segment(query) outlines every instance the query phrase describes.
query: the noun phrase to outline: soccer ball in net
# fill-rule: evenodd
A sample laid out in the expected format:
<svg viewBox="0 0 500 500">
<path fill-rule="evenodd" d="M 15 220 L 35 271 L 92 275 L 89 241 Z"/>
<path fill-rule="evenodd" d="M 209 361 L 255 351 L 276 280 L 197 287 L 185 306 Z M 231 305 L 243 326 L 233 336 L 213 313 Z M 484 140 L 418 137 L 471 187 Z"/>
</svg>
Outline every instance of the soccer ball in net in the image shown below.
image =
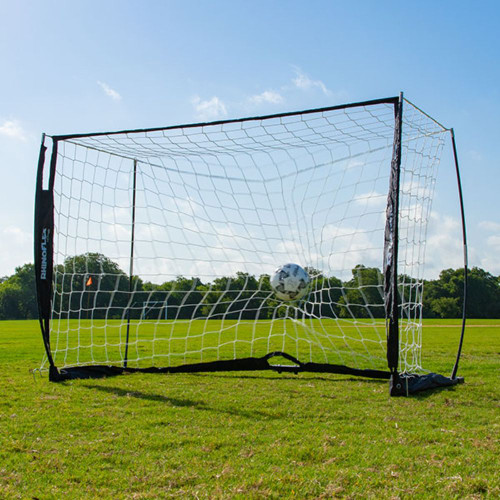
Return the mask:
<svg viewBox="0 0 500 500">
<path fill-rule="evenodd" d="M 310 282 L 310 278 L 308 274 L 300 265 L 289 263 L 278 268 L 272 276 L 270 282 L 272 288 L 276 295 L 280 300 L 289 301 L 297 300 L 303 297 L 307 292 L 308 286 Z"/>
</svg>

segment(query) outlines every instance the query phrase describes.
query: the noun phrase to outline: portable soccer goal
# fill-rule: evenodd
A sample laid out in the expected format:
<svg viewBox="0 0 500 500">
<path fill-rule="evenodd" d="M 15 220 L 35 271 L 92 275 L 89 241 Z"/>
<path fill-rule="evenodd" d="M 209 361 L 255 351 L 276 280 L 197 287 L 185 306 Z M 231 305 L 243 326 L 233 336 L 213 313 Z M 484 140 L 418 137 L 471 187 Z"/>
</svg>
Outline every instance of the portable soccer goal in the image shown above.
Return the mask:
<svg viewBox="0 0 500 500">
<path fill-rule="evenodd" d="M 38 166 L 35 217 L 35 263 L 40 322 L 46 355 L 40 369 L 48 369 L 50 381 L 137 372 L 162 373 L 243 370 L 274 370 L 280 372 L 322 372 L 388 379 L 393 396 L 460 382 L 457 372 L 465 326 L 465 296 L 463 323 L 449 377 L 427 371 L 422 363 L 422 302 L 427 229 L 441 154 L 447 143 L 452 145 L 462 220 L 464 249 L 466 245 L 461 187 L 453 133 L 401 96 L 273 115 L 169 127 L 101 133 L 43 136 Z M 275 268 L 293 262 L 305 269 L 310 279 L 306 295 L 295 302 L 279 300 L 269 283 Z"/>
</svg>

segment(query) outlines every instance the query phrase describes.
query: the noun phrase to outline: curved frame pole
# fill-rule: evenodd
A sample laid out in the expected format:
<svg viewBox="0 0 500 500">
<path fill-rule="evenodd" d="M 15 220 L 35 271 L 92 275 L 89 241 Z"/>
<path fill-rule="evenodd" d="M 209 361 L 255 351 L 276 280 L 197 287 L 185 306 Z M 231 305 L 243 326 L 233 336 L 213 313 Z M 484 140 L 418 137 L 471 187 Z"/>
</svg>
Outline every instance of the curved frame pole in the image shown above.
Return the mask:
<svg viewBox="0 0 500 500">
<path fill-rule="evenodd" d="M 465 214 L 461 181 L 455 137 L 453 127 L 450 131 L 452 143 L 455 167 L 458 188 L 462 225 L 463 248 L 464 256 L 464 278 L 463 295 L 462 328 L 456 360 L 451 375 L 451 379 L 455 379 L 457 374 L 461 354 L 462 350 L 466 324 L 467 291 L 468 271 L 468 261 L 467 242 L 466 231 Z"/>
</svg>

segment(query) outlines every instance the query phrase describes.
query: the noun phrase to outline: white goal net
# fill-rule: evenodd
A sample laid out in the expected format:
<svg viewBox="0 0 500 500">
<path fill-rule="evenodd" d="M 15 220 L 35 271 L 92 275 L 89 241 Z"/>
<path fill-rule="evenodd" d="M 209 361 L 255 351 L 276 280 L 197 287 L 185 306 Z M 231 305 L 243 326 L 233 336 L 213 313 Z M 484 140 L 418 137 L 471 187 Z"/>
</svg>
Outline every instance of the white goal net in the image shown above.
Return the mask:
<svg viewBox="0 0 500 500">
<path fill-rule="evenodd" d="M 52 164 L 54 206 L 53 269 L 50 323 L 50 351 L 56 366 L 109 365 L 136 367 L 170 367 L 262 356 L 275 352 L 285 353 L 299 361 L 387 371 L 386 315 L 384 305 L 384 237 L 395 135 L 395 102 L 383 101 L 267 117 L 128 132 L 53 137 L 57 146 Z M 446 138 L 445 129 L 408 102 L 404 103 L 399 191 L 398 289 L 399 297 L 399 370 L 414 373 L 421 370 L 422 289 L 427 227 L 440 154 Z M 278 266 L 291 262 L 306 268 L 312 280 L 305 298 L 295 302 L 278 301 L 268 279 Z"/>
</svg>

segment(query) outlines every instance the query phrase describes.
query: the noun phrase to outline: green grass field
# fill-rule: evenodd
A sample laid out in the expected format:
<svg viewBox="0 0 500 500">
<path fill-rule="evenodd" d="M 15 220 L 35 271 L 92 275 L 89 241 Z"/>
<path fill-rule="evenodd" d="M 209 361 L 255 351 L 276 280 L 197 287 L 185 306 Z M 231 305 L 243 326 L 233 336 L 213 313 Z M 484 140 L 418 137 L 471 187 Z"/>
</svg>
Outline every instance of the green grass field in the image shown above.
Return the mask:
<svg viewBox="0 0 500 500">
<path fill-rule="evenodd" d="M 387 382 L 336 375 L 256 373 L 238 373 L 155 375 L 135 374 L 97 380 L 80 380 L 55 384 L 30 370 L 40 365 L 43 349 L 37 321 L 0 322 L 0 498 L 336 498 L 500 498 L 499 447 L 500 427 L 500 321 L 470 320 L 459 374 L 465 377 L 466 384 L 408 398 L 389 398 Z M 459 332 L 458 322 L 445 320 L 424 323 L 424 367 L 450 374 Z"/>
<path fill-rule="evenodd" d="M 238 320 L 202 320 L 191 321 L 143 321 L 131 320 L 130 327 L 128 357 L 129 365 L 145 367 L 155 363 L 161 367 L 226 359 L 264 356 L 270 352 L 280 351 L 290 354 L 303 361 L 311 361 L 385 370 L 387 366 L 385 343 L 385 320 L 353 320 L 314 319 L 297 321 L 289 319 L 282 319 L 270 321 Z M 93 363 L 98 364 L 121 363 L 124 357 L 127 322 L 119 320 L 76 320 L 52 321 L 51 345 L 55 362 L 59 367 Z"/>
</svg>

